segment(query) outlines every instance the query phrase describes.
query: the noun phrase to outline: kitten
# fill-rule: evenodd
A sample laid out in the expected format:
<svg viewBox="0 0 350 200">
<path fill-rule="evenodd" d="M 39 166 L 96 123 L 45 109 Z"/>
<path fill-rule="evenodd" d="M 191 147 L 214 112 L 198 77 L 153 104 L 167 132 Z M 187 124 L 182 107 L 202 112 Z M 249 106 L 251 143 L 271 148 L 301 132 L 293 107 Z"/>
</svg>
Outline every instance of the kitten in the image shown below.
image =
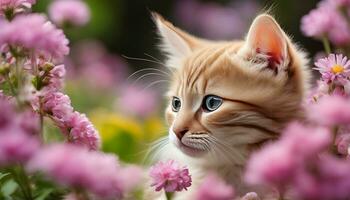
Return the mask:
<svg viewBox="0 0 350 200">
<path fill-rule="evenodd" d="M 167 55 L 166 65 L 173 71 L 171 83 L 168 93 L 170 103 L 166 110 L 166 119 L 169 125 L 169 143 L 160 151 L 160 160 L 174 159 L 189 167 L 193 178 L 193 186 L 186 192 L 181 192 L 174 196 L 176 200 L 186 200 L 191 199 L 202 179 L 208 172 L 213 171 L 218 174 L 228 183 L 233 185 L 237 193 L 241 195 L 253 189 L 245 186 L 242 179 L 244 166 L 252 151 L 260 147 L 263 143 L 278 138 L 283 127 L 291 120 L 302 117 L 301 103 L 307 90 L 310 77 L 305 54 L 300 50 L 296 46 L 283 31 L 272 16 L 265 14 L 260 15 L 255 18 L 244 41 L 235 40 L 229 41 L 211 41 L 195 37 L 172 25 L 158 14 L 152 13 L 162 40 L 162 49 Z"/>
</svg>

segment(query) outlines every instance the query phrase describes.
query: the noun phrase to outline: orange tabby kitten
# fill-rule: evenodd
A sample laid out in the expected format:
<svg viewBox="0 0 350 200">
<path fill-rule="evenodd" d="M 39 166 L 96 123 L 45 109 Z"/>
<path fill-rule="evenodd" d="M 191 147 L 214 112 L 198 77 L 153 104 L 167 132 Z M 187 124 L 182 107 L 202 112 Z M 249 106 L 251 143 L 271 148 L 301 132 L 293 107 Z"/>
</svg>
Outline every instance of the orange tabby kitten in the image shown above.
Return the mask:
<svg viewBox="0 0 350 200">
<path fill-rule="evenodd" d="M 193 186 L 186 192 L 181 192 L 174 196 L 176 200 L 187 200 L 192 199 L 198 185 L 206 174 L 210 171 L 216 172 L 228 183 L 234 186 L 237 193 L 241 195 L 250 190 L 244 185 L 241 177 L 246 162 L 251 152 L 265 142 L 279 137 L 280 131 L 289 121 L 302 116 L 301 103 L 307 89 L 309 77 L 309 72 L 307 68 L 307 61 L 303 52 L 296 47 L 271 16 L 266 14 L 259 15 L 253 22 L 245 40 L 241 41 L 211 41 L 197 38 L 177 28 L 157 14 L 153 14 L 160 35 L 162 39 L 162 50 L 168 55 L 166 63 L 173 72 L 171 83 L 168 93 L 170 103 L 166 110 L 166 119 L 170 126 L 167 145 L 160 153 L 160 159 L 174 159 L 189 167 L 193 178 Z"/>
</svg>

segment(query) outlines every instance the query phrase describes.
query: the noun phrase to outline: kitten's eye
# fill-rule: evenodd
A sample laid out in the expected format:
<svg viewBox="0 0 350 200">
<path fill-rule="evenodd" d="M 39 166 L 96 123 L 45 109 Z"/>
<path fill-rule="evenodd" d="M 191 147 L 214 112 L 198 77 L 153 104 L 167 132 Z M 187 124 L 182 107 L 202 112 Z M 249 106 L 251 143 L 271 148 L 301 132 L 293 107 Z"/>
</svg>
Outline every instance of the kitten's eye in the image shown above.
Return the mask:
<svg viewBox="0 0 350 200">
<path fill-rule="evenodd" d="M 208 95 L 204 97 L 202 105 L 202 108 L 206 110 L 207 111 L 211 112 L 216 110 L 217 109 L 222 105 L 223 99 L 220 97 L 213 95 Z"/>
<path fill-rule="evenodd" d="M 172 109 L 174 112 L 178 112 L 180 110 L 181 106 L 181 102 L 179 98 L 177 97 L 173 97 L 172 102 Z"/>
</svg>

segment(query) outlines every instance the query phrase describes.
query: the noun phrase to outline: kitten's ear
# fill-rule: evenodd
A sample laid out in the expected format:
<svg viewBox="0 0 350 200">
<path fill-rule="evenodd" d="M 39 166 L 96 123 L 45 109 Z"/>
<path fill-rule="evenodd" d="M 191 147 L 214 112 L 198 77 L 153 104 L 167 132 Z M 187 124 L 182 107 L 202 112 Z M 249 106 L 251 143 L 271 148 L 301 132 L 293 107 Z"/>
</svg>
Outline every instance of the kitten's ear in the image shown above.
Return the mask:
<svg viewBox="0 0 350 200">
<path fill-rule="evenodd" d="M 180 57 L 186 56 L 186 55 L 190 54 L 197 44 L 198 42 L 195 37 L 192 36 L 174 26 L 169 22 L 165 20 L 162 16 L 155 12 L 151 12 L 152 16 L 153 19 L 158 29 L 159 35 L 161 36 L 162 40 L 162 46 L 163 50 L 171 56 Z"/>
<path fill-rule="evenodd" d="M 250 28 L 246 41 L 247 48 L 251 51 L 250 53 L 253 57 L 255 53 L 255 55 L 261 58 L 267 58 L 269 63 L 269 68 L 276 69 L 277 65 L 285 64 L 289 61 L 288 48 L 288 44 L 286 35 L 272 16 L 266 14 L 262 14 L 255 18 Z"/>
</svg>

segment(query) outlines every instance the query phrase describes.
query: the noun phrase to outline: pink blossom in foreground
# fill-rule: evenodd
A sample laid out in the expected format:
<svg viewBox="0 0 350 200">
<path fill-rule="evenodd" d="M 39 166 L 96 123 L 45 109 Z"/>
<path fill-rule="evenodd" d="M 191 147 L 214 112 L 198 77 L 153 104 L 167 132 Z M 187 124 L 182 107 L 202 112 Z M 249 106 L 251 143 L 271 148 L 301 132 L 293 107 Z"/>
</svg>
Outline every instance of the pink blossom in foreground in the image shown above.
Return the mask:
<svg viewBox="0 0 350 200">
<path fill-rule="evenodd" d="M 31 8 L 32 5 L 36 3 L 36 0 L 0 0 L 0 15 L 5 15 L 5 13 L 9 13 L 12 15 L 16 13 L 20 12 L 25 8 Z"/>
<path fill-rule="evenodd" d="M 99 149 L 100 145 L 100 139 L 99 134 L 92 124 L 86 116 L 85 114 L 80 114 L 79 112 L 75 112 L 70 115 L 64 123 L 66 127 L 61 127 L 61 129 L 63 128 L 67 130 L 68 134 L 68 140 L 73 143 L 76 144 L 87 146 L 90 150 L 95 150 Z"/>
<path fill-rule="evenodd" d="M 337 146 L 337 150 L 339 154 L 343 155 L 348 156 L 350 152 L 350 131 L 349 127 L 339 127 L 337 133 L 335 141 L 335 145 Z"/>
<path fill-rule="evenodd" d="M 120 99 L 117 102 L 118 108 L 119 108 L 126 113 L 130 113 L 135 115 L 138 116 L 144 117 L 150 114 L 156 110 L 157 102 L 157 98 L 155 92 L 151 90 L 145 89 L 140 88 L 142 87 L 134 86 L 126 86 L 122 92 Z"/>
<path fill-rule="evenodd" d="M 296 123 L 294 123 L 288 126 L 280 140 L 267 146 L 260 151 L 253 154 L 247 165 L 247 170 L 245 176 L 245 180 L 250 184 L 258 185 L 263 184 L 273 186 L 279 189 L 283 190 L 285 186 L 293 180 L 298 171 L 303 165 L 304 162 L 311 162 L 320 153 L 326 150 L 331 141 L 330 133 L 326 129 L 305 127 Z"/>
<path fill-rule="evenodd" d="M 349 78 L 350 74 L 350 61 L 347 57 L 342 55 L 343 54 L 330 54 L 328 57 L 320 59 L 315 63 L 316 68 L 315 69 L 319 71 L 321 73 L 322 77 L 323 80 L 328 83 L 333 82 L 337 84 L 346 84 Z"/>
<path fill-rule="evenodd" d="M 16 114 L 13 107 L 3 94 L 1 92 L 0 97 L 0 108 L 1 112 L 0 119 L 0 129 L 4 129 L 10 127 L 12 123 L 12 121 L 15 117 Z"/>
<path fill-rule="evenodd" d="M 224 182 L 217 176 L 213 174 L 208 174 L 203 181 L 204 182 L 200 185 L 196 194 L 196 200 L 230 200 L 234 199 L 234 189 L 229 185 Z"/>
<path fill-rule="evenodd" d="M 324 155 L 314 162 L 309 162 L 305 163 L 305 168 L 300 171 L 295 177 L 295 180 L 291 184 L 291 189 L 295 196 L 293 199 L 307 199 L 330 200 L 335 200 L 348 199 L 350 195 L 349 186 L 350 188 L 350 171 L 349 173 L 350 162 L 347 160 L 342 160 L 338 158 L 328 155 Z"/>
<path fill-rule="evenodd" d="M 40 144 L 38 140 L 34 135 L 38 133 L 38 119 L 36 114 L 28 111 L 26 111 L 23 113 L 16 113 L 13 105 L 5 96 L 0 96 L 0 108 L 1 112 L 0 119 L 0 166 L 27 162 L 26 161 L 38 150 Z"/>
<path fill-rule="evenodd" d="M 309 119 L 319 124 L 329 126 L 346 124 L 350 123 L 350 102 L 349 100 L 339 96 L 327 96 L 322 98 L 315 104 L 310 106 L 308 112 Z"/>
<path fill-rule="evenodd" d="M 126 169 L 123 169 L 114 155 L 110 154 L 105 154 L 101 152 L 89 151 L 87 149 L 68 144 L 56 144 L 44 148 L 35 155 L 33 159 L 28 163 L 27 167 L 28 171 L 33 172 L 40 171 L 55 181 L 68 187 L 74 187 L 83 188 L 92 193 L 104 199 L 112 198 L 117 199 L 121 198 L 126 190 L 130 186 L 127 182 L 135 183 L 139 178 L 136 173 L 132 178 L 128 179 L 123 178 Z"/>
<path fill-rule="evenodd" d="M 19 128 L 17 127 L 13 127 L 10 129 L 0 129 L 0 166 L 7 165 L 22 163 L 26 162 L 36 153 L 39 148 L 40 143 L 39 143 L 38 139 L 33 136 L 29 135 Z"/>
<path fill-rule="evenodd" d="M 30 51 L 34 51 L 35 55 L 42 55 L 51 58 L 57 59 L 61 59 L 69 53 L 68 40 L 65 36 L 62 30 L 56 28 L 51 22 L 47 21 L 47 19 L 44 15 L 36 14 L 28 14 L 19 16 L 9 23 L 4 24 L 0 33 L 0 46 L 4 44 L 21 47 L 25 49 Z"/>
<path fill-rule="evenodd" d="M 61 26 L 65 24 L 69 24 L 77 26 L 82 26 L 86 24 L 89 20 L 90 18 L 90 12 L 89 8 L 85 2 L 80 0 L 54 0 L 49 7 L 49 15 L 51 19 L 54 23 L 59 25 Z"/>
<path fill-rule="evenodd" d="M 183 189 L 187 190 L 187 188 L 191 186 L 192 179 L 187 168 L 180 166 L 180 164 L 173 160 L 169 160 L 166 162 L 160 162 L 150 168 L 150 177 L 152 178 L 152 182 L 151 186 L 154 186 L 156 191 L 159 191 L 163 189 L 167 192 L 169 192 L 182 191 Z"/>
<path fill-rule="evenodd" d="M 25 111 L 17 115 L 17 120 L 20 128 L 25 132 L 30 135 L 35 135 L 39 133 L 40 129 L 40 125 L 39 117 L 38 113 L 35 112 L 31 110 L 27 110 L 29 111 Z"/>
</svg>

